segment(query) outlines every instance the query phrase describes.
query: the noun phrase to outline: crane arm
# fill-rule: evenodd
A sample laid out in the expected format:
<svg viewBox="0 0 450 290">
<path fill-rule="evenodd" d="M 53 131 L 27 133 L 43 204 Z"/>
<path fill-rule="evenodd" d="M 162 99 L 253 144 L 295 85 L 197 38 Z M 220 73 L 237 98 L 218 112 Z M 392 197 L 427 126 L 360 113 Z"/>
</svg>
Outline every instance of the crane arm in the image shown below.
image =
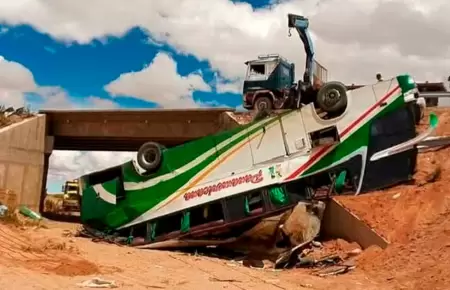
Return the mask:
<svg viewBox="0 0 450 290">
<path fill-rule="evenodd" d="M 305 73 L 304 71 L 303 81 L 311 85 L 313 84 L 313 75 L 314 51 L 313 44 L 308 30 L 309 24 L 309 20 L 303 16 L 292 14 L 288 14 L 288 27 L 296 29 L 304 45 L 306 56 Z"/>
</svg>

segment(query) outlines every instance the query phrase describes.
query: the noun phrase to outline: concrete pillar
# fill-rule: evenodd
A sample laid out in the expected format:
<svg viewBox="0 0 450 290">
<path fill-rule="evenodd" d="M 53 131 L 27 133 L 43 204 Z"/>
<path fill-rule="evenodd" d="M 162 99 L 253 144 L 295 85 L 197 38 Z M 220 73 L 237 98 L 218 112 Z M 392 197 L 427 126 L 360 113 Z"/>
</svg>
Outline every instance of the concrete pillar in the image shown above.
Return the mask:
<svg viewBox="0 0 450 290">
<path fill-rule="evenodd" d="M 48 153 L 44 154 L 43 172 L 42 177 L 42 186 L 40 190 L 39 210 L 40 214 L 44 212 L 45 199 L 47 194 L 47 181 L 49 165 L 49 161 L 51 154 L 46 154 Z"/>
<path fill-rule="evenodd" d="M 8 190 L 0 202 L 4 203 L 11 207 L 21 205 L 25 205 L 34 210 L 38 210 L 43 177 L 44 163 L 45 139 L 45 134 L 46 120 L 45 115 L 39 115 L 1 129 L 0 130 L 0 189 L 4 189 Z"/>
<path fill-rule="evenodd" d="M 42 176 L 42 185 L 40 191 L 39 210 L 40 214 L 44 212 L 45 200 L 47 193 L 47 183 L 49 164 L 49 160 L 54 147 L 54 137 L 52 136 L 45 136 L 44 158 Z"/>
</svg>

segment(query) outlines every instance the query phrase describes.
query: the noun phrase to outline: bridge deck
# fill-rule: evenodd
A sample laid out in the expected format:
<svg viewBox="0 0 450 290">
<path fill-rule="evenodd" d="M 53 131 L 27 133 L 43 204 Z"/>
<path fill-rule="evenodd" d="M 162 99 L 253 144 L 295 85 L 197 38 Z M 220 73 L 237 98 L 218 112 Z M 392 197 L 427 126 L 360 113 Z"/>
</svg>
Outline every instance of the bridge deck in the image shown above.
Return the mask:
<svg viewBox="0 0 450 290">
<path fill-rule="evenodd" d="M 237 122 L 226 112 L 234 112 L 234 109 L 226 108 L 207 108 L 203 109 L 193 109 L 183 110 L 179 109 L 167 110 L 155 109 L 139 110 L 41 110 L 39 114 L 46 114 L 47 118 L 46 136 L 53 136 L 53 150 L 80 150 L 93 151 L 97 150 L 108 151 L 136 151 L 144 142 L 151 141 L 158 142 L 166 146 L 173 146 L 225 130 L 237 125 Z"/>
</svg>

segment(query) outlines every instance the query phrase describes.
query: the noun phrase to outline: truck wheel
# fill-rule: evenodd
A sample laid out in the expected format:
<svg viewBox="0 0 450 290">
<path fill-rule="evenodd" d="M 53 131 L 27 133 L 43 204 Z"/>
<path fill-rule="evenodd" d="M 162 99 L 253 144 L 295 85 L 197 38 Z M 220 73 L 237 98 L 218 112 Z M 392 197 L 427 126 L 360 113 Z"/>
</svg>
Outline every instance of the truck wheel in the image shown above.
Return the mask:
<svg viewBox="0 0 450 290">
<path fill-rule="evenodd" d="M 139 166 L 147 172 L 152 172 L 159 168 L 159 167 L 162 162 L 162 154 L 163 146 L 155 142 L 147 142 L 140 147 L 137 154 L 137 162 Z"/>
<path fill-rule="evenodd" d="M 257 98 L 254 104 L 254 108 L 258 111 L 267 110 L 267 111 L 271 111 L 273 106 L 272 100 L 270 97 L 264 96 L 262 96 Z"/>
<path fill-rule="evenodd" d="M 347 106 L 347 98 L 346 89 L 345 85 L 340 82 L 329 82 L 324 84 L 317 94 L 316 101 L 318 105 L 323 111 L 328 112 L 335 112 L 339 111 L 343 109 Z"/>
</svg>

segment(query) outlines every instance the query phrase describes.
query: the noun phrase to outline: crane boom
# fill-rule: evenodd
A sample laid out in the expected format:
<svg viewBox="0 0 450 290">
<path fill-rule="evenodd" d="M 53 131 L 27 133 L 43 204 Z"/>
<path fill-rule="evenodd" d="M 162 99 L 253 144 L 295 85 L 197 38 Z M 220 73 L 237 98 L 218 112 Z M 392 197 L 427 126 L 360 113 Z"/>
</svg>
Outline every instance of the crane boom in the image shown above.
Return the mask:
<svg viewBox="0 0 450 290">
<path fill-rule="evenodd" d="M 303 80 L 306 84 L 312 85 L 313 81 L 313 75 L 314 53 L 313 43 L 311 39 L 308 28 L 309 26 L 309 20 L 303 16 L 292 14 L 288 14 L 288 28 L 295 28 L 299 35 L 304 45 L 306 56 L 305 70 Z"/>
</svg>

